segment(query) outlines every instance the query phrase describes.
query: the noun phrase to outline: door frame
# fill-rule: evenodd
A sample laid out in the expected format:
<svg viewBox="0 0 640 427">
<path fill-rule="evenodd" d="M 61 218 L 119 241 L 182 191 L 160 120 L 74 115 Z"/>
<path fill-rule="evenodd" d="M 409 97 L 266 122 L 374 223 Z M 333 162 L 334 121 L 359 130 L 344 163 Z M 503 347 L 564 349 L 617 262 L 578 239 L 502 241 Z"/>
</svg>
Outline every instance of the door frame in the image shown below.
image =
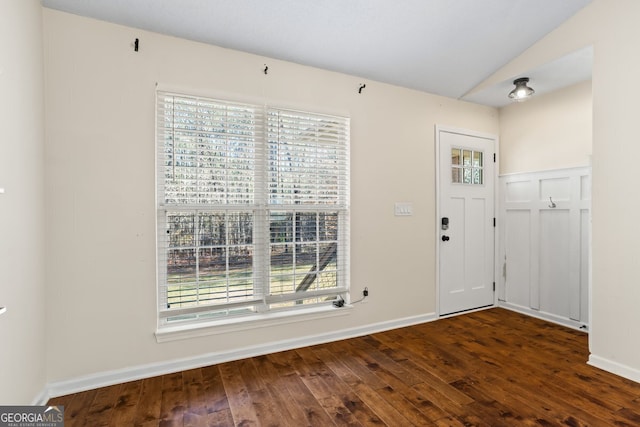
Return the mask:
<svg viewBox="0 0 640 427">
<path fill-rule="evenodd" d="M 493 204 L 494 218 L 498 221 L 498 198 L 499 184 L 498 180 L 499 172 L 499 137 L 494 134 L 480 132 L 468 129 L 435 124 L 435 151 L 436 217 L 434 222 L 436 263 L 435 269 L 436 277 L 436 317 L 441 318 L 455 316 L 461 313 L 456 313 L 445 315 L 441 315 L 440 306 L 440 294 L 441 290 L 440 275 L 440 220 L 441 216 L 440 195 L 440 174 L 441 170 L 440 159 L 440 132 L 454 133 L 493 140 L 495 159 L 494 165 L 493 196 Z M 498 231 L 499 227 L 497 223 L 493 231 L 493 245 L 494 249 L 493 274 L 495 283 L 498 276 L 498 257 L 499 253 L 498 236 Z M 470 310 L 462 313 L 467 313 L 494 307 L 498 304 L 497 294 L 497 287 L 494 293 L 493 306 Z"/>
</svg>

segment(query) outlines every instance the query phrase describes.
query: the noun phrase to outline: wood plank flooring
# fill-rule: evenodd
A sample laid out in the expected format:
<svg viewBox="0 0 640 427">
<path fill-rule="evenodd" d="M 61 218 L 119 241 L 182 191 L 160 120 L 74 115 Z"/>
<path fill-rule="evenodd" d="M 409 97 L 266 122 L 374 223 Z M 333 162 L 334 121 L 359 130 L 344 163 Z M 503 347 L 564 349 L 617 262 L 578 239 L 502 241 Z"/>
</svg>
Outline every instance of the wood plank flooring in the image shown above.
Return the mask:
<svg viewBox="0 0 640 427">
<path fill-rule="evenodd" d="M 640 385 L 586 365 L 588 347 L 586 334 L 498 308 L 337 342 L 298 349 L 171 374 L 51 399 L 49 405 L 65 405 L 65 426 L 297 426 L 368 426 L 372 425 L 415 426 L 635 426 L 640 426 Z"/>
</svg>

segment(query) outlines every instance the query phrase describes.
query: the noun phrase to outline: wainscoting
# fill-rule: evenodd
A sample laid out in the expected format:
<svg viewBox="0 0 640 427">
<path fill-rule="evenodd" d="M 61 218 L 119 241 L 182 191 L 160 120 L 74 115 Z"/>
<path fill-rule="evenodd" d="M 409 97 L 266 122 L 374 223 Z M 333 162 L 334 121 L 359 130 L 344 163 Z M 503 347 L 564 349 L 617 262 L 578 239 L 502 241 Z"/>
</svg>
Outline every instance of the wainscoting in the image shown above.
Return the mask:
<svg viewBox="0 0 640 427">
<path fill-rule="evenodd" d="M 590 167 L 584 167 L 531 173 L 503 175 L 499 178 L 500 196 L 498 241 L 499 247 L 497 286 L 499 305 L 576 328 L 588 329 L 589 315 L 590 200 L 591 196 Z"/>
</svg>

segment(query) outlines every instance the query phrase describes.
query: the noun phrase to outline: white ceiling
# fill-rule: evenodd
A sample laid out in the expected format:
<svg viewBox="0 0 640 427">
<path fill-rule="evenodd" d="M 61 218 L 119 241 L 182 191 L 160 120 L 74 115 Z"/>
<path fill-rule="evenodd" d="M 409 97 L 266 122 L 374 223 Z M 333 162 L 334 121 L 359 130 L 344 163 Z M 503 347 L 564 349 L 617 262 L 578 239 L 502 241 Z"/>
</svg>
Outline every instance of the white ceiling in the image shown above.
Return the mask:
<svg viewBox="0 0 640 427">
<path fill-rule="evenodd" d="M 468 97 L 463 96 L 491 75 L 588 4 L 591 0 L 215 0 L 42 0 L 43 6 L 124 25 L 325 69 L 450 97 L 499 107 L 510 103 L 506 96 L 512 87 L 510 80 Z M 591 49 L 586 49 L 530 71 L 531 85 L 540 94 L 588 79 L 591 75 Z"/>
</svg>

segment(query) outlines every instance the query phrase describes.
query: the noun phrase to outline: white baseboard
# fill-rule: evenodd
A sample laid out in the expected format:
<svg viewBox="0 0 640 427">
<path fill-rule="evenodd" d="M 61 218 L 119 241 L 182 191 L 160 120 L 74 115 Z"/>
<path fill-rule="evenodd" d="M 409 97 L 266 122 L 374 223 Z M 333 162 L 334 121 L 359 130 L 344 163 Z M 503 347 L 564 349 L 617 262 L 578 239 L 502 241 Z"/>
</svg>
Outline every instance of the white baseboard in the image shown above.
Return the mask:
<svg viewBox="0 0 640 427">
<path fill-rule="evenodd" d="M 303 347 L 351 338 L 432 321 L 437 319 L 435 312 L 423 315 L 415 316 L 387 321 L 339 331 L 287 340 L 262 345 L 246 347 L 224 352 L 210 353 L 191 357 L 103 372 L 49 383 L 36 399 L 36 403 L 43 405 L 51 398 L 117 384 L 175 372 L 203 367 L 235 360 Z"/>
<path fill-rule="evenodd" d="M 636 382 L 640 383 L 640 370 L 621 364 L 593 354 L 590 354 L 589 358 L 587 362 L 590 365 L 603 370 L 614 374 L 630 380 Z"/>
<path fill-rule="evenodd" d="M 41 406 L 46 404 L 49 399 L 48 389 L 46 388 L 45 388 L 35 397 L 31 404 L 33 406 Z"/>
<path fill-rule="evenodd" d="M 589 332 L 588 324 L 571 319 L 549 313 L 543 312 L 522 306 L 517 305 L 504 301 L 499 301 L 498 307 L 500 307 L 526 315 L 544 320 L 574 329 L 584 332 Z"/>
</svg>

